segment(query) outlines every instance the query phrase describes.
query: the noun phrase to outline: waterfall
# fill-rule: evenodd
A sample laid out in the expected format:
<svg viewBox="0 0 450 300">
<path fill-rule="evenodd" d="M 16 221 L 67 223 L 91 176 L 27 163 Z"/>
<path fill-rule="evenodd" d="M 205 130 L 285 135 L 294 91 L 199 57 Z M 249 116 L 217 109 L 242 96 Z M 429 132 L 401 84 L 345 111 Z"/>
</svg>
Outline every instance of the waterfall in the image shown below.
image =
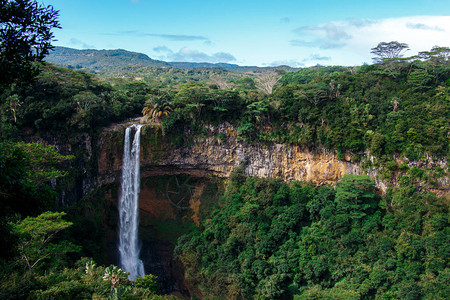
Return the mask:
<svg viewBox="0 0 450 300">
<path fill-rule="evenodd" d="M 138 214 L 138 201 L 140 189 L 140 168 L 139 164 L 140 148 L 140 133 L 142 125 L 133 125 L 125 129 L 125 133 L 124 150 L 122 172 L 121 193 L 119 201 L 119 242 L 120 264 L 123 269 L 130 273 L 129 279 L 132 280 L 144 275 L 144 269 L 143 262 L 139 259 L 140 249 L 138 241 L 138 225 L 139 221 Z M 133 127 L 135 131 L 132 145 L 130 140 Z"/>
</svg>

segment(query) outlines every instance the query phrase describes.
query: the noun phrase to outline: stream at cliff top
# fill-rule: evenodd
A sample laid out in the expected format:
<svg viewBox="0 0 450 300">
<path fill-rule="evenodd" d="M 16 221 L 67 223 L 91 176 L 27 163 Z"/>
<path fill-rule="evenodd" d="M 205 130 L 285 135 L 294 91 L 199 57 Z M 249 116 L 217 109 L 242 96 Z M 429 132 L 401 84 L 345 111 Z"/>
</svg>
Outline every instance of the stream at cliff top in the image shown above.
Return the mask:
<svg viewBox="0 0 450 300">
<path fill-rule="evenodd" d="M 119 201 L 119 243 L 118 247 L 120 258 L 120 266 L 129 273 L 129 279 L 133 280 L 145 274 L 143 262 L 139 257 L 140 253 L 140 248 L 138 239 L 139 215 L 138 204 L 140 188 L 140 167 L 139 163 L 140 151 L 140 133 L 142 125 L 132 125 L 126 128 L 125 135 L 123 161 L 122 170 L 121 193 Z M 131 143 L 132 129 L 135 130 L 133 139 Z"/>
</svg>

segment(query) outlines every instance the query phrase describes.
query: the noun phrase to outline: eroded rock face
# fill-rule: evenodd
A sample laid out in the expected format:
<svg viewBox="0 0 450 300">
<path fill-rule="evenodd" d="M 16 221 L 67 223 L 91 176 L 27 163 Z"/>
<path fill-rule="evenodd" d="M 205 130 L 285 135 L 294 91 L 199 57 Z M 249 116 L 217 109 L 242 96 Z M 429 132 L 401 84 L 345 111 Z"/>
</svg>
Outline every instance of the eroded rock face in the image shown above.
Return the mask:
<svg viewBox="0 0 450 300">
<path fill-rule="evenodd" d="M 235 129 L 229 125 L 225 125 L 209 129 L 207 136 L 195 138 L 191 144 L 176 148 L 170 148 L 157 127 L 145 127 L 142 133 L 141 166 L 142 177 L 158 176 L 172 174 L 187 174 L 199 177 L 218 177 L 227 178 L 239 165 L 243 164 L 247 175 L 251 176 L 280 178 L 287 180 L 311 181 L 319 185 L 336 183 L 344 174 L 361 174 L 362 170 L 358 165 L 346 160 L 338 160 L 334 153 L 323 150 L 314 152 L 295 146 L 275 144 L 269 146 L 261 145 L 252 145 L 237 139 Z M 108 140 L 103 138 L 100 144 L 100 154 L 98 164 L 99 181 L 106 183 L 117 180 L 120 175 L 122 146 L 116 138 Z M 124 128 L 116 127 L 105 134 L 119 137 L 118 131 Z M 216 136 L 226 136 L 225 141 Z"/>
<path fill-rule="evenodd" d="M 210 183 L 211 178 L 228 178 L 236 168 L 242 165 L 247 176 L 269 177 L 280 178 L 287 181 L 293 180 L 310 181 L 318 185 L 333 184 L 340 180 L 345 174 L 368 174 L 374 179 L 377 186 L 382 192 L 386 191 L 387 185 L 383 180 L 376 179 L 380 172 L 375 168 L 366 171 L 357 163 L 352 162 L 349 154 L 340 161 L 335 153 L 322 149 L 312 151 L 291 145 L 275 144 L 268 145 L 250 144 L 238 139 L 236 129 L 228 124 L 216 127 L 210 127 L 203 137 L 197 137 L 180 147 L 171 147 L 159 127 L 143 126 L 141 133 L 141 191 L 139 200 L 140 218 L 140 238 L 142 242 L 141 257 L 144 261 L 146 272 L 151 272 L 158 276 L 164 293 L 176 292 L 186 296 L 194 292 L 187 289 L 183 283 L 183 267 L 173 256 L 175 241 L 183 232 L 189 232 L 193 226 L 201 224 L 202 219 L 218 201 L 219 193 L 215 197 L 203 197 L 204 193 L 213 186 L 219 185 Z M 105 130 L 97 142 L 97 177 L 93 180 L 97 186 L 120 182 L 121 174 L 125 125 L 117 125 Z M 179 185 L 188 184 L 191 188 L 188 199 L 170 199 L 168 190 L 171 190 L 171 178 L 177 178 Z M 447 161 L 436 161 L 431 158 L 425 167 L 441 166 L 446 167 Z M 443 182 L 448 185 L 448 178 L 444 177 Z M 115 204 L 118 199 L 111 199 Z M 411 162 L 413 167 L 418 163 Z M 189 177 L 194 178 L 187 183 Z"/>
<path fill-rule="evenodd" d="M 242 164 L 248 176 L 269 177 L 280 178 L 287 181 L 293 180 L 310 181 L 318 185 L 334 184 L 346 174 L 367 174 L 371 176 L 379 190 L 384 194 L 389 184 L 397 185 L 398 174 L 390 178 L 390 181 L 379 179 L 380 170 L 375 167 L 368 169 L 363 169 L 359 163 L 352 162 L 351 155 L 347 154 L 340 160 L 334 152 L 324 149 L 308 150 L 295 145 L 275 144 L 268 145 L 247 143 L 237 137 L 237 130 L 229 124 L 224 124 L 214 127 L 210 125 L 202 137 L 195 137 L 180 147 L 171 147 L 159 128 L 154 126 L 145 126 L 142 131 L 141 142 L 141 178 L 164 175 L 187 174 L 198 177 L 213 177 L 228 178 L 235 169 Z M 97 185 L 120 181 L 123 147 L 123 138 L 126 125 L 117 125 L 105 130 L 98 142 L 98 170 Z M 438 167 L 447 170 L 447 161 L 443 159 L 434 159 L 428 156 L 426 160 L 416 161 L 398 160 L 398 165 L 405 163 L 410 167 L 416 167 L 432 169 Z M 440 188 L 424 187 L 440 195 L 448 194 L 450 181 L 446 175 L 436 179 Z M 368 158 L 373 161 L 373 157 Z"/>
</svg>

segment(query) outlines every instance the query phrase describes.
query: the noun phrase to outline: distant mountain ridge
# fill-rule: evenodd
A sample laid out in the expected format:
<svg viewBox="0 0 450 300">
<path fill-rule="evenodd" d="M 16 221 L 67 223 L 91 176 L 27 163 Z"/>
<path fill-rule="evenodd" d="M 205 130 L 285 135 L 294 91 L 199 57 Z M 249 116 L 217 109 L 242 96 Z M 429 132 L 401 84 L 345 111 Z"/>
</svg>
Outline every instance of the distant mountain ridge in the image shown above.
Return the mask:
<svg viewBox="0 0 450 300">
<path fill-rule="evenodd" d="M 158 67 L 170 67 L 170 65 L 162 61 L 152 59 L 146 55 L 141 53 L 127 51 L 122 49 L 112 50 L 99 50 L 91 49 L 81 50 L 64 47 L 56 47 L 45 59 L 47 61 L 62 66 L 77 68 L 97 69 L 107 67 L 114 67 L 128 65 L 153 66 Z"/>
<path fill-rule="evenodd" d="M 158 67 L 185 69 L 210 68 L 217 69 L 223 69 L 228 71 L 242 73 L 263 70 L 269 70 L 282 69 L 286 71 L 293 71 L 298 69 L 287 66 L 271 67 L 241 66 L 234 64 L 223 63 L 193 62 L 166 62 L 158 60 L 154 60 L 145 54 L 141 53 L 133 52 L 121 49 L 113 50 L 101 50 L 89 49 L 81 50 L 65 47 L 58 46 L 44 59 L 57 65 L 77 69 L 86 69 L 101 74 L 111 73 L 111 70 L 119 70 L 125 68 Z"/>
</svg>

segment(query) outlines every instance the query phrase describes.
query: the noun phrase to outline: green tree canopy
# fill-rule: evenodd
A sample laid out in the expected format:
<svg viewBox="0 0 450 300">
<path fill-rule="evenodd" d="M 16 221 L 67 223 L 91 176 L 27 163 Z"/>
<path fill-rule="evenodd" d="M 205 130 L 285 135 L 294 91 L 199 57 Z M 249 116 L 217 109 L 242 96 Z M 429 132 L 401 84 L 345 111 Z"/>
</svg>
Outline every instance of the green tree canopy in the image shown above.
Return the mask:
<svg viewBox="0 0 450 300">
<path fill-rule="evenodd" d="M 52 6 L 43 6 L 32 0 L 0 0 L 0 85 L 6 85 L 14 82 L 19 79 L 27 80 L 36 75 L 37 69 L 32 63 L 36 61 L 41 61 L 49 52 L 52 48 L 51 42 L 53 38 L 52 28 L 61 28 L 58 19 L 57 21 L 58 13 Z"/>
<path fill-rule="evenodd" d="M 409 50 L 409 46 L 405 43 L 401 43 L 396 41 L 392 41 L 390 42 L 381 42 L 375 47 L 371 49 L 371 53 L 375 55 L 377 55 L 372 59 L 376 62 L 383 61 L 381 60 L 402 57 L 402 52 Z"/>
<path fill-rule="evenodd" d="M 36 266 L 45 259 L 51 258 L 56 259 L 60 256 L 70 252 L 76 252 L 80 250 L 80 248 L 67 241 L 56 243 L 51 242 L 56 234 L 62 230 L 67 228 L 73 224 L 61 218 L 66 214 L 63 212 L 45 212 L 36 217 L 28 217 L 23 220 L 13 224 L 13 231 L 19 238 L 18 249 L 21 259 L 25 264 L 31 275 Z"/>
</svg>

